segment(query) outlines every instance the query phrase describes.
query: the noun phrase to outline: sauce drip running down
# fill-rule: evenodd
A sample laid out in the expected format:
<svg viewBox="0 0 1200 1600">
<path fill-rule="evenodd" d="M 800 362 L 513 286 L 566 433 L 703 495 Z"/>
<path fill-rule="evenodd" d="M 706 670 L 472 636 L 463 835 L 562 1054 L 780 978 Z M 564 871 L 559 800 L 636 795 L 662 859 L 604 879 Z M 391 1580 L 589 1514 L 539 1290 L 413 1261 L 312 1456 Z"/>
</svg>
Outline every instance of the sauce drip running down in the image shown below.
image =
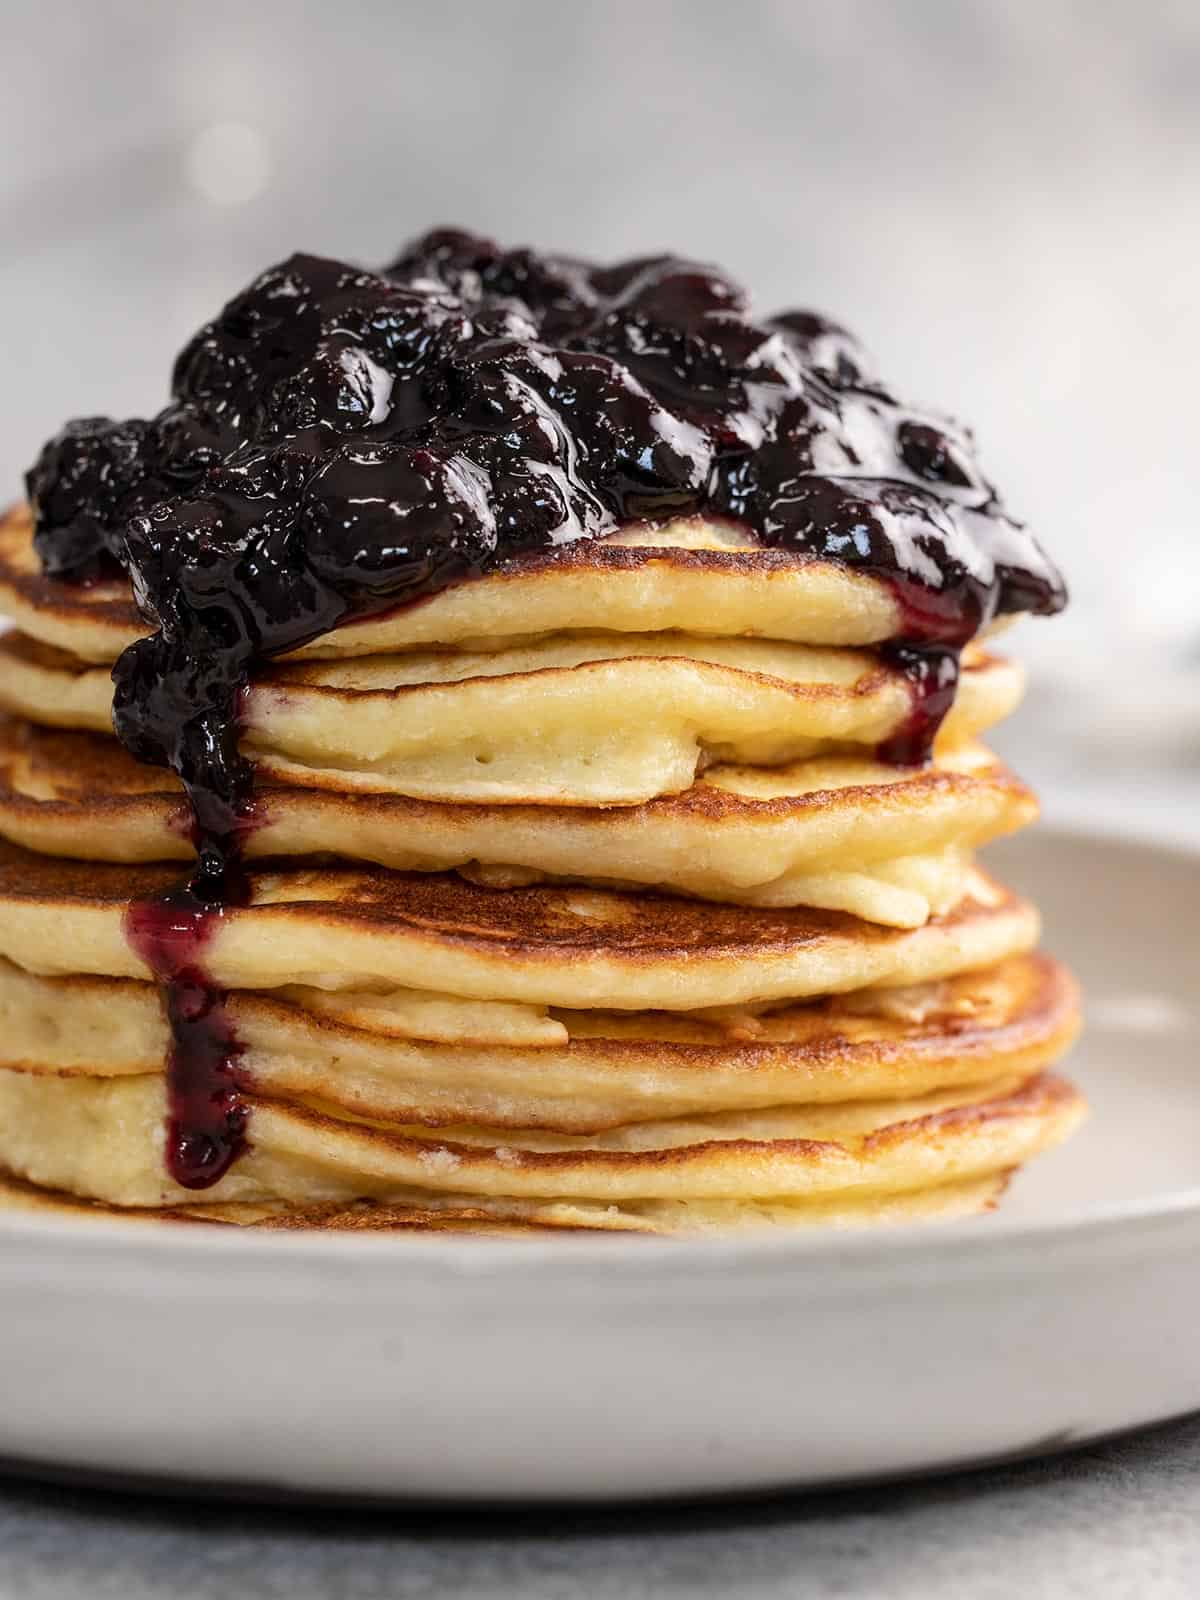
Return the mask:
<svg viewBox="0 0 1200 1600">
<path fill-rule="evenodd" d="M 1061 610 L 1066 595 L 1059 575 L 978 471 L 970 433 L 950 421 L 900 406 L 845 330 L 808 311 L 755 322 L 742 289 L 712 268 L 665 256 L 606 266 L 500 247 L 460 231 L 438 230 L 417 241 L 381 274 L 300 254 L 265 272 L 189 342 L 175 363 L 171 403 L 154 419 L 73 421 L 46 445 L 27 478 L 45 572 L 81 583 L 123 568 L 156 632 L 127 649 L 114 668 L 114 730 L 137 759 L 175 770 L 191 802 L 198 864 L 185 890 L 129 912 L 128 937 L 165 987 L 175 1044 L 169 1069 L 168 1170 L 188 1188 L 216 1182 L 244 1143 L 246 1114 L 236 1089 L 236 1040 L 201 958 L 222 909 L 246 898 L 240 843 L 254 823 L 253 770 L 239 750 L 240 702 L 257 662 L 292 649 L 349 619 L 392 608 L 529 554 L 600 536 L 622 524 L 702 513 L 744 524 L 768 547 L 839 563 L 888 582 L 897 600 L 901 626 L 885 650 L 912 685 L 912 717 L 879 753 L 898 764 L 923 762 L 955 690 L 961 647 L 999 613 Z"/>
<path fill-rule="evenodd" d="M 163 985 L 171 1041 L 167 1070 L 169 1097 L 167 1160 L 170 1173 L 185 1188 L 205 1188 L 218 1181 L 244 1146 L 248 1112 L 237 1081 L 236 1064 L 242 1050 L 224 1006 L 224 993 L 213 984 L 203 965 L 203 950 L 214 929 L 214 910 L 188 883 L 154 900 L 134 902 L 126 915 L 126 937 Z"/>
</svg>

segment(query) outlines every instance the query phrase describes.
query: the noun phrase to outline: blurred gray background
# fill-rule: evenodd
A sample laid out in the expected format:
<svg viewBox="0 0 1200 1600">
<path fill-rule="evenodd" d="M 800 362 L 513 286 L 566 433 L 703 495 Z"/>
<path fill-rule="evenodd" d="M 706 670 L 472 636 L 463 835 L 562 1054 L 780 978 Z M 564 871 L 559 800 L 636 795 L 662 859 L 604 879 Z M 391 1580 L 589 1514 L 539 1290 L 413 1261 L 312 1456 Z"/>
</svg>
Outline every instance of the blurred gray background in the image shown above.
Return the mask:
<svg viewBox="0 0 1200 1600">
<path fill-rule="evenodd" d="M 721 261 L 751 284 L 765 308 L 808 303 L 856 329 L 902 394 L 958 413 L 977 426 L 986 467 L 1067 568 L 1075 603 L 1065 619 L 1024 629 L 1020 647 L 1035 670 L 1040 730 L 1071 729 L 1074 767 L 1200 750 L 1200 542 L 1196 514 L 1200 285 L 1200 4 L 1195 0 L 1022 0 L 970 5 L 958 0 L 631 0 L 408 4 L 401 0 L 202 0 L 3 0 L 5 108 L 0 187 L 4 215 L 2 469 L 11 488 L 45 436 L 69 414 L 156 410 L 181 340 L 259 268 L 299 247 L 377 263 L 426 225 L 449 220 L 505 238 L 607 256 L 667 248 Z"/>
</svg>

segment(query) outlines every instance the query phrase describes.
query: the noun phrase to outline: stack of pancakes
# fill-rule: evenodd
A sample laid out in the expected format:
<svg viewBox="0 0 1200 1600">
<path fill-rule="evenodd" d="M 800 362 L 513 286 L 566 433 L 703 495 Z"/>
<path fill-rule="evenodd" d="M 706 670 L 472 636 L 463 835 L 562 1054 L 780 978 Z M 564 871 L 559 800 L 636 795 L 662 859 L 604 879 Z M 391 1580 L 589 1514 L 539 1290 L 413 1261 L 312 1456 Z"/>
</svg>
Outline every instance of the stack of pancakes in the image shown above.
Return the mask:
<svg viewBox="0 0 1200 1600">
<path fill-rule="evenodd" d="M 185 799 L 171 774 L 135 763 L 111 735 L 111 662 L 147 628 L 124 581 L 71 587 L 41 574 L 24 511 L 0 524 L 0 603 L 17 625 L 0 643 L 0 1159 L 13 1205 L 133 1207 L 143 1214 L 294 1226 L 413 1227 L 492 1232 L 557 1227 L 667 1232 L 950 1216 L 989 1207 L 1015 1167 L 1071 1130 L 1083 1111 L 1076 1091 L 1046 1071 L 1077 1030 L 1073 982 L 1037 945 L 1038 914 L 974 864 L 976 848 L 1034 818 L 1034 797 L 979 741 L 1022 692 L 1015 665 L 973 644 L 929 766 L 882 765 L 875 752 L 913 717 L 912 682 L 879 646 L 897 634 L 896 601 L 885 583 L 847 568 L 761 549 L 750 536 L 695 520 L 580 543 L 455 586 L 391 614 L 351 623 L 259 671 L 243 706 L 243 748 L 258 768 L 259 822 L 244 841 L 252 895 L 219 916 L 204 952 L 205 971 L 223 990 L 248 1117 L 246 1151 L 202 1198 L 174 1184 L 163 1163 L 168 1028 L 159 991 L 126 932 L 127 907 L 167 890 L 192 856 Z"/>
</svg>

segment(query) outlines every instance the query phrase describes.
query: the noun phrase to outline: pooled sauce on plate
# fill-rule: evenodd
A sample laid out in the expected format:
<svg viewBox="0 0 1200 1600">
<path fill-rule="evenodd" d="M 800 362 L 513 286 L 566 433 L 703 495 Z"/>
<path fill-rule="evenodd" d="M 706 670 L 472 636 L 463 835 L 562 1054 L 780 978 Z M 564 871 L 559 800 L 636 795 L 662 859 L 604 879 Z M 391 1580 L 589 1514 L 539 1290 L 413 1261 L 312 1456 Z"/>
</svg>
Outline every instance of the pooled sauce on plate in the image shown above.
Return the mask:
<svg viewBox="0 0 1200 1600">
<path fill-rule="evenodd" d="M 190 341 L 175 363 L 171 403 L 153 420 L 81 419 L 48 442 L 28 476 L 37 551 L 47 574 L 83 583 L 123 567 L 156 633 L 128 647 L 114 667 L 114 731 L 135 758 L 175 770 L 191 803 L 198 864 L 187 886 L 165 901 L 130 907 L 128 937 L 165 986 L 175 1048 L 168 1066 L 168 1171 L 187 1188 L 215 1183 L 245 1142 L 246 1109 L 236 1092 L 236 1040 L 201 956 L 223 909 L 245 899 L 240 840 L 254 824 L 254 769 L 239 751 L 241 701 L 255 666 L 355 618 L 393 608 L 527 554 L 606 534 L 620 525 L 703 513 L 744 524 L 768 547 L 840 564 L 888 582 L 899 604 L 898 636 L 881 648 L 911 683 L 912 715 L 878 752 L 898 765 L 924 762 L 955 690 L 961 647 L 999 613 L 1060 610 L 1066 597 L 1058 574 L 977 469 L 970 434 L 951 422 L 905 408 L 872 376 L 849 334 L 807 311 L 755 322 L 742 289 L 714 269 L 668 256 L 599 267 L 441 229 L 419 240 L 381 274 L 302 254 L 268 270 Z"/>
</svg>

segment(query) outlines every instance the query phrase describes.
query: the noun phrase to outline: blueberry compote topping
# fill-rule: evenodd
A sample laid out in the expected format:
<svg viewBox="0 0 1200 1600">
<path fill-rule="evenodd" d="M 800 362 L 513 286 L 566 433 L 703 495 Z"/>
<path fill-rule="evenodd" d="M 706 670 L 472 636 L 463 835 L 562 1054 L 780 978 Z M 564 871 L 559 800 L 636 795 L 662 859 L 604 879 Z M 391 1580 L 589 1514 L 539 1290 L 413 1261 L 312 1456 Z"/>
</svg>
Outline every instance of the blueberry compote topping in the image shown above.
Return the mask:
<svg viewBox="0 0 1200 1600">
<path fill-rule="evenodd" d="M 499 246 L 445 229 L 421 238 L 381 274 L 301 254 L 264 273 L 191 340 L 175 363 L 172 403 L 151 421 L 78 420 L 49 442 L 27 477 L 44 571 L 83 583 L 124 567 L 156 633 L 128 648 L 115 667 L 114 729 L 135 757 L 174 769 L 191 799 L 198 863 L 189 884 L 164 902 L 130 909 L 129 936 L 166 986 L 174 1036 L 169 1167 L 179 1181 L 199 1188 L 220 1176 L 244 1140 L 245 1111 L 236 1094 L 236 1042 L 200 957 L 222 908 L 244 896 L 239 841 L 254 824 L 253 769 L 239 752 L 239 706 L 254 666 L 358 616 L 400 605 L 524 555 L 603 534 L 624 522 L 701 513 L 746 524 L 766 546 L 837 563 L 887 581 L 898 603 L 898 635 L 883 648 L 912 684 L 912 718 L 879 752 L 898 764 L 924 761 L 955 689 L 961 647 L 998 613 L 1058 611 L 1066 600 L 1060 577 L 980 474 L 966 429 L 902 406 L 876 379 L 848 333 L 811 312 L 753 321 L 742 289 L 712 268 L 665 256 L 606 267 Z"/>
<path fill-rule="evenodd" d="M 218 1181 L 244 1146 L 248 1111 L 241 1097 L 236 1068 L 241 1049 L 225 1009 L 223 992 L 213 983 L 203 964 L 203 950 L 214 929 L 215 908 L 186 884 L 154 900 L 133 902 L 126 915 L 126 934 L 130 944 L 162 982 L 171 1040 L 167 1069 L 168 1096 L 167 1167 L 176 1181 L 188 1188 L 205 1188 Z"/>
</svg>

